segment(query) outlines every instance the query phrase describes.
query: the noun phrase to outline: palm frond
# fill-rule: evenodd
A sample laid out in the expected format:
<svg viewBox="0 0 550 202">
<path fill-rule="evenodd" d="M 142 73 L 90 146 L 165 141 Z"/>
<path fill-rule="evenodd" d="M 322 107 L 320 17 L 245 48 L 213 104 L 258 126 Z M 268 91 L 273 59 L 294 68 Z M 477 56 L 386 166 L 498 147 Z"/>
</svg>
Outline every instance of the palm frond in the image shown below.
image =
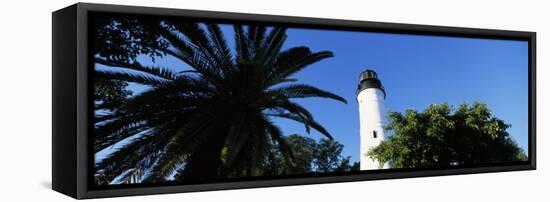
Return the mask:
<svg viewBox="0 0 550 202">
<path fill-rule="evenodd" d="M 270 102 L 265 104 L 267 110 L 273 110 L 279 112 L 277 113 L 282 113 L 289 112 L 293 114 L 295 114 L 306 119 L 313 119 L 313 117 L 311 113 L 304 107 L 299 104 L 292 102 L 287 98 L 283 96 L 274 96 L 276 97 L 271 99 L 268 101 Z"/>
<path fill-rule="evenodd" d="M 184 38 L 179 35 L 179 32 L 173 30 L 172 26 L 168 25 L 167 26 L 160 29 L 159 28 L 159 32 L 163 38 L 167 40 L 174 49 L 179 51 L 188 55 L 192 53 L 193 53 L 193 51 L 192 44 L 189 44 Z M 163 51 L 166 50 L 170 50 L 165 48 L 166 49 L 162 49 Z"/>
<path fill-rule="evenodd" d="M 214 47 L 209 38 L 207 31 L 197 23 L 190 23 L 186 22 L 186 23 L 175 22 L 173 25 L 177 31 L 181 33 L 186 36 L 189 41 L 188 44 L 192 44 L 193 49 L 193 53 L 202 55 L 211 65 L 215 67 L 219 67 L 224 64 L 219 63 L 225 59 L 220 57 L 216 53 L 216 47 Z"/>
<path fill-rule="evenodd" d="M 118 119 L 95 128 L 94 137 L 94 151 L 97 152 L 116 143 L 120 141 L 136 134 L 147 130 L 147 126 L 145 122 L 140 119 L 122 118 Z"/>
<path fill-rule="evenodd" d="M 217 24 L 206 24 L 207 28 L 209 32 L 209 37 L 211 42 L 215 48 L 216 52 L 220 59 L 222 64 L 222 67 L 226 68 L 226 66 L 228 66 L 232 65 L 232 57 L 231 52 L 226 41 L 220 28 Z"/>
<path fill-rule="evenodd" d="M 316 97 L 329 98 L 340 101 L 347 104 L 347 101 L 343 98 L 335 94 L 320 89 L 313 86 L 302 84 L 292 84 L 294 85 L 290 85 L 277 88 L 268 91 L 268 93 L 282 94 L 284 96 L 288 98 L 303 98 Z"/>
<path fill-rule="evenodd" d="M 163 144 L 162 137 L 146 134 L 127 144 L 113 152 L 104 159 L 99 162 L 97 162 L 95 167 L 97 171 L 101 171 L 104 177 L 109 181 L 120 175 L 126 170 L 139 167 L 144 170 L 153 164 L 146 164 L 154 161 L 158 157 L 157 153 L 163 147 L 158 147 Z M 158 141 L 150 141 L 154 139 Z"/>
<path fill-rule="evenodd" d="M 277 80 L 277 78 L 285 78 L 303 69 L 309 65 L 330 57 L 334 56 L 332 52 L 328 51 L 323 51 L 312 53 L 309 48 L 301 46 L 303 47 L 297 47 L 291 48 L 280 53 L 274 61 L 274 68 L 270 76 L 271 80 Z"/>
<path fill-rule="evenodd" d="M 271 116 L 279 117 L 295 121 L 311 127 L 312 128 L 318 131 L 322 134 L 326 136 L 328 139 L 333 140 L 333 138 L 327 130 L 321 125 L 314 120 L 312 119 L 304 119 L 304 117 L 299 116 L 295 114 L 288 113 L 285 113 L 281 114 L 271 114 Z"/>
<path fill-rule="evenodd" d="M 173 102 L 172 110 L 179 109 L 183 109 L 180 107 L 193 108 L 200 104 L 201 100 L 211 97 L 215 93 L 215 89 L 207 82 L 201 79 L 196 79 L 188 77 L 180 76 L 175 81 L 149 89 L 133 97 L 123 105 L 124 109 L 135 109 L 135 111 L 142 111 L 147 107 L 157 105 L 164 107 L 168 109 L 169 105 Z"/>
<path fill-rule="evenodd" d="M 295 157 L 292 149 L 287 141 L 282 134 L 282 133 L 279 127 L 275 125 L 271 122 L 267 122 L 266 126 L 266 130 L 267 132 L 270 136 L 273 141 L 277 144 L 282 155 L 285 161 L 290 165 L 294 165 L 294 161 Z"/>
<path fill-rule="evenodd" d="M 286 28 L 280 27 L 276 27 L 271 30 L 271 31 L 264 42 L 263 46 L 255 56 L 254 60 L 258 63 L 264 65 L 266 65 L 272 62 L 278 55 L 286 39 Z"/>
<path fill-rule="evenodd" d="M 111 120 L 116 118 L 117 117 L 111 114 L 101 115 L 96 114 L 94 117 L 94 123 L 100 123 L 102 122 Z"/>
<path fill-rule="evenodd" d="M 249 40 L 250 44 L 249 44 L 251 49 L 253 50 L 257 50 L 261 49 L 262 46 L 265 41 L 266 27 L 264 26 L 249 26 L 248 35 Z"/>
<path fill-rule="evenodd" d="M 175 79 L 177 74 L 171 70 L 167 68 L 163 67 L 145 66 L 144 66 L 138 62 L 133 62 L 123 63 L 110 60 L 108 60 L 100 58 L 95 58 L 93 62 L 111 67 L 114 67 L 126 69 L 137 71 L 159 77 L 167 80 L 171 80 Z"/>
<path fill-rule="evenodd" d="M 225 54 L 223 53 L 218 54 L 214 42 L 208 42 L 208 37 L 205 31 L 197 25 L 190 25 L 170 24 L 169 26 L 161 31 L 162 36 L 167 40 L 168 40 L 173 47 L 171 48 L 164 48 L 162 51 L 176 58 L 189 65 L 205 77 L 205 78 L 213 83 L 217 83 L 222 79 L 223 75 L 219 68 L 221 64 L 229 64 L 226 62 L 219 62 L 216 60 L 226 60 L 227 58 L 230 64 L 231 59 L 221 55 Z M 193 36 L 185 35 L 188 38 L 184 38 L 178 35 L 183 29 L 193 33 Z M 220 45 L 222 45 L 222 41 L 220 41 Z M 222 38 L 216 40 L 222 40 Z"/>
<path fill-rule="evenodd" d="M 122 81 L 138 83 L 140 84 L 152 86 L 162 85 L 168 82 L 170 80 L 168 80 L 161 78 L 150 76 L 143 74 L 124 72 L 115 72 L 111 71 L 99 70 L 95 69 L 94 76 L 99 79 L 107 79 L 118 80 Z"/>
<path fill-rule="evenodd" d="M 237 60 L 243 60 L 248 61 L 250 58 L 249 43 L 247 35 L 244 31 L 242 25 L 238 25 L 236 24 L 234 25 L 235 37 L 235 44 L 237 56 Z"/>
</svg>

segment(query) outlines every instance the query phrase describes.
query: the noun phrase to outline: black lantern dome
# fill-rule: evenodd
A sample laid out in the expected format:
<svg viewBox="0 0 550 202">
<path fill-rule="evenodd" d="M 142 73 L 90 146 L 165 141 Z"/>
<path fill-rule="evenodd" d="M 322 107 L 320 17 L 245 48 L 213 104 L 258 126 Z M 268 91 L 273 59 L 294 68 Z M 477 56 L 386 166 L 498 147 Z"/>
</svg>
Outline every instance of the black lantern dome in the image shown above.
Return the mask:
<svg viewBox="0 0 550 202">
<path fill-rule="evenodd" d="M 384 94 L 384 98 L 386 94 L 383 86 L 381 82 L 378 78 L 377 74 L 374 70 L 368 69 L 367 69 L 361 73 L 359 77 L 359 83 L 357 89 L 357 94 L 359 94 L 362 90 L 370 88 L 377 88 L 381 90 Z"/>
</svg>

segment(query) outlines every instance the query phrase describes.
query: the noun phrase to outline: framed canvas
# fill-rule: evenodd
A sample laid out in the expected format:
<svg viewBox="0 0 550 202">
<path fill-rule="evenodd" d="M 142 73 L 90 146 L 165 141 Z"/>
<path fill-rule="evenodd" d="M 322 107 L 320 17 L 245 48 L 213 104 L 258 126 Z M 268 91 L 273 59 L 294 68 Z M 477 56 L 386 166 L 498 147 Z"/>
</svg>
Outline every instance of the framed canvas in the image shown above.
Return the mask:
<svg viewBox="0 0 550 202">
<path fill-rule="evenodd" d="M 53 161 L 52 186 L 54 190 L 75 198 L 89 198 L 341 182 L 510 171 L 532 170 L 536 168 L 535 102 L 536 32 L 512 31 L 297 17 L 79 3 L 53 12 Z"/>
</svg>

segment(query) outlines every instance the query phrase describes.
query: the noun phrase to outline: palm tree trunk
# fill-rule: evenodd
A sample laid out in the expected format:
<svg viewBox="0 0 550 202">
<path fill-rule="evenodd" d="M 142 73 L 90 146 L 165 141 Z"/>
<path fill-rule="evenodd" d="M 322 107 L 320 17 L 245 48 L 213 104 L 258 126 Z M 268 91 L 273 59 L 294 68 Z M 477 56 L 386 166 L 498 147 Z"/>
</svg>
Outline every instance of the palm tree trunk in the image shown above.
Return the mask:
<svg viewBox="0 0 550 202">
<path fill-rule="evenodd" d="M 218 133 L 204 143 L 202 147 L 189 157 L 185 168 L 182 174 L 183 175 L 179 175 L 180 180 L 203 180 L 214 179 L 218 177 L 219 170 L 222 167 L 221 154 L 225 141 L 226 134 L 222 132 L 223 133 Z"/>
</svg>

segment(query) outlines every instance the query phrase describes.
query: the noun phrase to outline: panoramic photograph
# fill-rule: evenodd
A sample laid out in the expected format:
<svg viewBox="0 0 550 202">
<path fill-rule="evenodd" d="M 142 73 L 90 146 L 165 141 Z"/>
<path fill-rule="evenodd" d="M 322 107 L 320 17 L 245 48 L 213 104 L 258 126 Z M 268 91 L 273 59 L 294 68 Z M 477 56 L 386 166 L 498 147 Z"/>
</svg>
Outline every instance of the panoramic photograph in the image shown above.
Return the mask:
<svg viewBox="0 0 550 202">
<path fill-rule="evenodd" d="M 220 23 L 170 18 L 165 19 L 102 15 L 93 18 L 90 44 L 92 49 L 94 114 L 90 148 L 94 154 L 93 165 L 93 184 L 100 187 L 113 185 L 155 183 L 197 183 L 228 179 L 252 179 L 256 177 L 301 177 L 347 173 L 351 174 L 410 169 L 450 169 L 507 164 L 528 161 L 528 42 L 524 41 L 370 32 L 320 29 L 258 24 Z"/>
</svg>

